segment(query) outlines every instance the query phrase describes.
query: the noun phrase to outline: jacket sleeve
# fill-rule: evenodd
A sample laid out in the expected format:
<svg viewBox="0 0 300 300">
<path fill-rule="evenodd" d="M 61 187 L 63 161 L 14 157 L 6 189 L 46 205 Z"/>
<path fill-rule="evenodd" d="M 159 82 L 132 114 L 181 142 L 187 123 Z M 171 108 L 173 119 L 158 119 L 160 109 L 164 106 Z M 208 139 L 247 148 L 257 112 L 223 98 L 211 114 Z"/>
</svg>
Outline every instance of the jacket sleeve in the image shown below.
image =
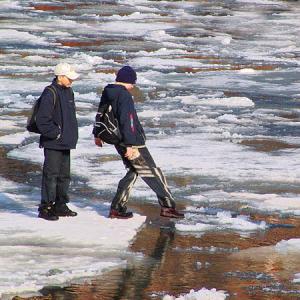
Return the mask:
<svg viewBox="0 0 300 300">
<path fill-rule="evenodd" d="M 132 97 L 129 93 L 121 93 L 123 94 L 119 97 L 118 104 L 118 116 L 119 126 L 122 137 L 123 143 L 127 146 L 137 145 L 137 138 L 136 117 L 136 113 L 134 103 Z"/>
<path fill-rule="evenodd" d="M 36 120 L 37 126 L 40 131 L 42 135 L 50 139 L 55 139 L 59 136 L 60 132 L 60 130 L 59 125 L 55 122 L 53 118 L 54 106 L 54 96 L 52 92 L 48 89 L 45 89 L 41 97 L 40 102 L 39 108 L 36 116 Z"/>
</svg>

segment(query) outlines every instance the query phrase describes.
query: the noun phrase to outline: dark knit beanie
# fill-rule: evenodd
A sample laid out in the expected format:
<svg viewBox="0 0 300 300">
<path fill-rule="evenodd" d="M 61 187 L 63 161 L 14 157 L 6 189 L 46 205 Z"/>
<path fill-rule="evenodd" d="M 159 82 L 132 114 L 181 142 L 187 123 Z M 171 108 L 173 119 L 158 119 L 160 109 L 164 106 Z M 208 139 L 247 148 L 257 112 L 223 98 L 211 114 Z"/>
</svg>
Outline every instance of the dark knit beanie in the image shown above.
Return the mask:
<svg viewBox="0 0 300 300">
<path fill-rule="evenodd" d="M 119 82 L 134 84 L 136 83 L 137 77 L 136 72 L 129 66 L 123 66 L 118 72 L 116 77 L 116 81 Z"/>
</svg>

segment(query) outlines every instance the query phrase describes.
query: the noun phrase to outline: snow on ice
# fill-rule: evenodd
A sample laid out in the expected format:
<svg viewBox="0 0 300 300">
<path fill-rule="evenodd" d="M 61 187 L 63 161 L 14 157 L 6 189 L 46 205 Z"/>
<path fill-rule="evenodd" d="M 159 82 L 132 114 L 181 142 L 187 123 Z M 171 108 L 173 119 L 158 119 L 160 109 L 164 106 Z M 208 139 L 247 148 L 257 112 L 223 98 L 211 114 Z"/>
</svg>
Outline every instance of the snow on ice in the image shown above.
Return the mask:
<svg viewBox="0 0 300 300">
<path fill-rule="evenodd" d="M 144 221 L 146 217 L 135 214 L 132 219 L 126 221 L 107 218 L 109 205 L 105 204 L 92 207 L 75 204 L 70 204 L 71 208 L 78 212 L 78 216 L 74 218 L 61 218 L 57 221 L 51 222 L 37 218 L 37 210 L 38 196 L 34 193 L 27 191 L 28 187 L 24 185 L 18 185 L 10 181 L 0 178 L 1 183 L 0 192 L 0 291 L 0 299 L 9 299 L 10 294 L 36 292 L 46 285 L 63 285 L 88 277 L 100 275 L 105 269 L 122 265 L 127 262 L 120 258 L 120 254 L 126 252 L 129 244 Z"/>
</svg>

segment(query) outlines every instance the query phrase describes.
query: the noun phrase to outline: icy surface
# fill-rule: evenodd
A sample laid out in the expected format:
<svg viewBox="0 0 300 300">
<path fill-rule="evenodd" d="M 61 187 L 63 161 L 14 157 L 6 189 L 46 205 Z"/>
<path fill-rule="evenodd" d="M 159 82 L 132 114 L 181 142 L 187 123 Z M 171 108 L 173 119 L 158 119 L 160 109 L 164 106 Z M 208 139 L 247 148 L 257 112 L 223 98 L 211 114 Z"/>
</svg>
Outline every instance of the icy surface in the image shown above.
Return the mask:
<svg viewBox="0 0 300 300">
<path fill-rule="evenodd" d="M 167 295 L 162 298 L 162 300 L 222 300 L 226 299 L 227 296 L 225 292 L 223 291 L 217 291 L 216 289 L 212 289 L 210 290 L 205 288 L 201 288 L 203 289 L 197 291 L 191 290 L 188 294 L 182 295 L 179 296 L 179 297 Z"/>
<path fill-rule="evenodd" d="M 276 244 L 275 249 L 280 253 L 286 254 L 291 252 L 300 253 L 300 240 L 299 238 L 295 238 L 293 239 L 280 241 L 280 242 Z"/>
<path fill-rule="evenodd" d="M 300 273 L 296 273 L 298 274 L 295 274 L 295 279 L 294 277 L 293 282 L 298 283 L 300 283 Z"/>
<path fill-rule="evenodd" d="M 43 151 L 38 146 L 38 137 L 25 131 L 26 116 L 34 101 L 53 78 L 53 66 L 62 59 L 74 64 L 81 77 L 73 84 L 80 130 L 78 148 L 72 151 L 72 175 L 75 180 L 84 182 L 87 188 L 101 194 L 101 202 L 110 201 L 115 192 L 118 181 L 126 172 L 114 148 L 107 145 L 100 149 L 93 144 L 92 128 L 101 90 L 106 84 L 115 81 L 115 71 L 125 64 L 130 64 L 137 70 L 139 93 L 137 108 L 148 138 L 147 144 L 156 162 L 163 170 L 176 200 L 187 203 L 185 222 L 176 222 L 176 229 L 181 232 L 198 235 L 210 231 L 233 231 L 243 235 L 268 229 L 270 224 L 252 221 L 248 211 L 300 215 L 299 186 L 300 182 L 299 95 L 300 10 L 298 1 L 253 0 L 225 1 L 158 1 L 134 0 L 119 1 L 113 5 L 108 1 L 103 1 L 100 11 L 98 1 L 90 1 L 71 9 L 65 9 L 62 2 L 49 0 L 46 5 L 61 6 L 61 10 L 34 9 L 34 4 L 27 1 L 0 1 L 0 142 L 1 148 L 8 150 L 8 157 L 40 165 L 43 161 Z M 22 187 L 0 178 L 0 196 L 3 248 L 8 254 L 14 246 L 5 231 L 13 217 L 24 221 L 26 233 L 22 231 L 21 241 L 28 236 L 28 253 L 37 251 L 35 232 L 40 235 L 44 222 L 36 219 L 36 206 L 39 201 L 39 191 L 32 187 Z M 71 270 L 77 270 L 77 277 L 101 273 L 103 268 L 119 264 L 118 255 L 108 259 L 106 264 L 94 254 L 83 255 L 84 243 L 91 243 L 88 235 L 80 239 L 78 254 L 84 263 L 81 270 L 76 262 L 67 260 L 61 273 L 42 255 L 45 264 L 36 270 L 40 283 L 33 276 L 25 286 L 13 276 L 17 283 L 11 289 L 35 290 L 46 282 L 71 280 Z M 105 217 L 108 208 L 104 204 L 94 207 L 90 198 L 73 202 L 80 214 L 71 224 L 80 231 L 91 222 L 113 225 Z M 56 240 L 73 253 L 69 246 L 80 238 L 72 231 L 67 219 L 55 224 L 41 245 L 52 245 Z M 131 194 L 134 200 L 156 202 L 156 195 L 139 179 Z M 112 241 L 105 243 L 95 238 L 96 233 L 105 229 L 91 226 L 91 238 L 101 254 Z M 135 214 L 132 230 L 119 247 L 124 250 L 142 222 Z M 26 245 L 16 243 L 16 262 L 30 263 L 31 257 L 20 254 Z M 298 242 L 286 241 L 276 246 L 279 252 L 298 249 Z M 238 207 L 235 212 L 226 207 L 213 212 L 207 208 L 221 205 Z M 64 223 L 70 232 L 69 236 L 61 236 L 59 227 Z M 28 276 L 15 272 L 16 265 L 12 264 L 12 273 L 21 278 Z M 19 231 L 17 227 L 8 233 L 16 237 Z M 97 269 L 86 268 L 92 261 Z M 14 258 L 5 254 L 3 260 Z M 296 282 L 300 274 L 294 272 Z M 3 280 L 7 288 L 10 284 Z"/>
<path fill-rule="evenodd" d="M 109 206 L 104 204 L 92 207 L 75 204 L 69 204 L 70 208 L 78 212 L 78 216 L 73 218 L 61 218 L 57 221 L 47 221 L 43 219 L 37 218 L 37 194 L 27 192 L 28 186 L 18 186 L 12 182 L 1 178 L 0 197 L 0 288 L 2 299 L 10 299 L 8 295 L 18 293 L 35 292 L 47 285 L 62 285 L 82 279 L 99 275 L 108 268 L 119 266 L 127 262 L 120 258 L 120 254 L 125 254 L 127 248 L 139 228 L 145 222 L 145 216 L 135 215 L 131 220 L 114 220 L 107 218 Z M 19 193 L 14 193 L 17 188 Z"/>
<path fill-rule="evenodd" d="M 185 214 L 185 220 L 181 222 L 176 223 L 176 230 L 184 232 L 201 232 L 217 230 L 219 231 L 224 230 L 231 230 L 239 232 L 247 232 L 259 230 L 264 230 L 268 227 L 265 222 L 252 222 L 248 216 L 244 216 L 240 215 L 233 217 L 231 213 L 227 211 L 219 211 L 214 215 L 209 215 L 209 210 L 205 215 L 205 210 L 200 210 L 191 208 L 187 208 L 188 213 Z M 200 214 L 204 211 L 204 214 Z"/>
</svg>

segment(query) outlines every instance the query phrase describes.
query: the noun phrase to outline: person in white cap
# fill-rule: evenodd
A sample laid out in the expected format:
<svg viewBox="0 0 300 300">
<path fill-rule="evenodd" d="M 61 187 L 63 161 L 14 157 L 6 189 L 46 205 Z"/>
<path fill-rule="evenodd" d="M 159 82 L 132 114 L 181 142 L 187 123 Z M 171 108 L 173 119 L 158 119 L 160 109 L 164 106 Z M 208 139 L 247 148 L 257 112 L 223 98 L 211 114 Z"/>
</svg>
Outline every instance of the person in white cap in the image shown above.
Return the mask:
<svg viewBox="0 0 300 300">
<path fill-rule="evenodd" d="M 41 202 L 39 206 L 39 213 L 38 217 L 48 220 L 58 220 L 60 216 L 75 216 L 78 214 L 68 208 L 67 204 L 69 201 L 68 191 L 70 182 L 70 150 L 76 148 L 78 137 L 78 127 L 76 115 L 76 110 L 73 91 L 71 87 L 73 81 L 77 79 L 79 75 L 69 63 L 59 63 L 54 70 L 55 77 L 50 85 L 45 88 L 40 98 L 40 103 L 36 117 L 36 123 L 38 128 L 41 133 L 40 138 L 40 148 L 44 148 L 44 161 L 42 178 L 41 197 Z"/>
</svg>

